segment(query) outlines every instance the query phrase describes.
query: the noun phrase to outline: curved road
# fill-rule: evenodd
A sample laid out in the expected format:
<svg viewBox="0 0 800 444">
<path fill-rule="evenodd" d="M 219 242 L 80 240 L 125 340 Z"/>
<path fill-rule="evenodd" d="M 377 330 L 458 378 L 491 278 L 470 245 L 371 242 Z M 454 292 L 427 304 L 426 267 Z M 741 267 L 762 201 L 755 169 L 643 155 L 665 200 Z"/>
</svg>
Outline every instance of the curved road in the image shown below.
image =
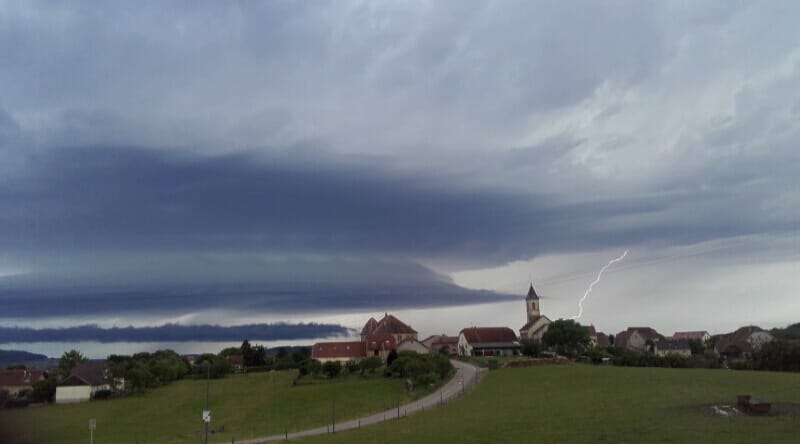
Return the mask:
<svg viewBox="0 0 800 444">
<path fill-rule="evenodd" d="M 341 431 L 360 427 L 400 418 L 412 413 L 436 406 L 456 398 L 464 392 L 466 388 L 473 387 L 478 380 L 480 369 L 473 365 L 459 361 L 451 360 L 456 372 L 455 376 L 437 391 L 422 398 L 402 406 L 357 419 L 335 424 L 335 431 Z M 234 442 L 238 444 L 257 444 L 294 439 L 301 437 L 325 434 L 334 432 L 332 424 L 321 427 L 297 432 Z"/>
</svg>

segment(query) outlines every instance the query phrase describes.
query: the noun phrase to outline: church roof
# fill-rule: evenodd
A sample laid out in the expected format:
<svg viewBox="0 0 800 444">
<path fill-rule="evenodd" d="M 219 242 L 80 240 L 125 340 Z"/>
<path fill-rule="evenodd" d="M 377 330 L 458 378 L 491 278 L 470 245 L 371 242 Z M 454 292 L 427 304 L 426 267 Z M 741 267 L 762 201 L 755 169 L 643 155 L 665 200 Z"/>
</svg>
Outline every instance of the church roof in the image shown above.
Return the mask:
<svg viewBox="0 0 800 444">
<path fill-rule="evenodd" d="M 521 327 L 520 331 L 524 331 L 528 330 L 536 324 L 540 319 L 544 319 L 548 322 L 545 323 L 549 325 L 551 321 L 545 316 L 534 316 L 522 327 Z"/>
<path fill-rule="evenodd" d="M 528 291 L 527 296 L 528 298 L 539 299 L 539 297 L 531 283 Z"/>
</svg>

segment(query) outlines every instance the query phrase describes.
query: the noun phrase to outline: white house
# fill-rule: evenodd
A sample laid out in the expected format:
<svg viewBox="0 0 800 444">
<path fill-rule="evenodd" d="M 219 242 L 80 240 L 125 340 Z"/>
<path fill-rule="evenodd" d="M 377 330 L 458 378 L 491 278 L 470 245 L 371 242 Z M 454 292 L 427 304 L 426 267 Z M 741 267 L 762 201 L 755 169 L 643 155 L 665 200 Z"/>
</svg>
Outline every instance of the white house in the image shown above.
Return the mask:
<svg viewBox="0 0 800 444">
<path fill-rule="evenodd" d="M 420 354 L 429 354 L 429 348 L 425 346 L 422 342 L 414 339 L 405 339 L 398 344 L 396 349 L 398 353 L 401 352 L 408 351 Z"/>
<path fill-rule="evenodd" d="M 110 378 L 103 363 L 83 363 L 74 367 L 70 375 L 59 384 L 56 389 L 56 404 L 80 402 L 90 400 L 98 390 L 110 390 L 111 386 L 109 382 Z"/>
</svg>

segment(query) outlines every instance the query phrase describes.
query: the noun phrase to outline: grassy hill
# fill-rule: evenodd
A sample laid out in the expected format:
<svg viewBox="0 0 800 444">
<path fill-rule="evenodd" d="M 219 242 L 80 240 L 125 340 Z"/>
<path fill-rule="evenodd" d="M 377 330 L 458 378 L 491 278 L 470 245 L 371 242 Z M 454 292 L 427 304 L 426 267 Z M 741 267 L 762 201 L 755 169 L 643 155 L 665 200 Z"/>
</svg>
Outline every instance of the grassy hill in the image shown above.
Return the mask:
<svg viewBox="0 0 800 444">
<path fill-rule="evenodd" d="M 209 442 L 230 442 L 231 438 L 242 439 L 305 429 L 331 423 L 332 402 L 335 398 L 337 420 L 349 419 L 386 408 L 405 398 L 403 383 L 400 379 L 389 379 L 378 376 L 366 380 L 354 375 L 336 382 L 292 387 L 295 372 L 256 373 L 210 381 L 210 408 L 213 413 L 211 428 L 219 431 L 210 436 Z M 96 443 L 200 443 L 202 424 L 200 420 L 205 400 L 205 380 L 186 380 L 140 395 L 113 400 L 67 405 L 56 405 L 15 410 L 0 410 L 0 430 L 6 433 L 13 430 L 14 441 L 57 444 L 62 443 L 89 442 L 88 419 L 97 418 Z"/>
<path fill-rule="evenodd" d="M 796 442 L 800 439 L 800 374 L 720 370 L 606 367 L 602 366 L 570 365 L 497 370 L 490 372 L 469 396 L 432 411 L 368 428 L 306 439 L 301 443 L 434 443 L 601 442 L 628 443 L 651 442 Z M 752 393 L 774 402 L 795 403 L 796 407 L 782 407 L 791 412 L 783 416 L 726 418 L 711 414 L 710 404 L 735 403 L 735 394 Z"/>
</svg>

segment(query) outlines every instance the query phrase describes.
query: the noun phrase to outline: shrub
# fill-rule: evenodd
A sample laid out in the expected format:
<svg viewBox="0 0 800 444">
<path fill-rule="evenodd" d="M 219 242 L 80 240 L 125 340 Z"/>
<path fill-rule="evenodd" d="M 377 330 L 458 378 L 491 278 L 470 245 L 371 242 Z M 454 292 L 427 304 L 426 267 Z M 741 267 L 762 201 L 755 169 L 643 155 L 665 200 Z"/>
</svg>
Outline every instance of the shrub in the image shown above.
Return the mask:
<svg viewBox="0 0 800 444">
<path fill-rule="evenodd" d="M 111 397 L 112 392 L 109 390 L 99 390 L 94 394 L 93 399 L 96 400 L 105 400 Z"/>
<path fill-rule="evenodd" d="M 309 359 L 302 362 L 299 367 L 299 371 L 301 376 L 314 375 L 318 374 L 322 369 L 322 365 L 320 361 L 313 359 Z"/>
<path fill-rule="evenodd" d="M 361 370 L 362 376 L 368 369 L 372 373 L 382 365 L 382 362 L 380 358 L 376 356 L 371 357 L 367 358 L 360 361 L 359 366 Z"/>
<path fill-rule="evenodd" d="M 322 364 L 322 369 L 323 373 L 327 375 L 328 377 L 333 378 L 337 377 L 340 373 L 342 369 L 341 363 L 337 361 L 329 361 Z"/>
<path fill-rule="evenodd" d="M 354 360 L 350 360 L 346 362 L 345 366 L 347 370 L 350 374 L 354 373 L 360 370 L 360 366 L 358 362 Z"/>
<path fill-rule="evenodd" d="M 388 376 L 410 379 L 416 387 L 423 387 L 440 382 L 448 376 L 453 370 L 452 365 L 448 359 L 439 355 L 422 355 L 414 353 L 408 353 L 404 352 L 387 367 L 386 374 Z"/>
</svg>

